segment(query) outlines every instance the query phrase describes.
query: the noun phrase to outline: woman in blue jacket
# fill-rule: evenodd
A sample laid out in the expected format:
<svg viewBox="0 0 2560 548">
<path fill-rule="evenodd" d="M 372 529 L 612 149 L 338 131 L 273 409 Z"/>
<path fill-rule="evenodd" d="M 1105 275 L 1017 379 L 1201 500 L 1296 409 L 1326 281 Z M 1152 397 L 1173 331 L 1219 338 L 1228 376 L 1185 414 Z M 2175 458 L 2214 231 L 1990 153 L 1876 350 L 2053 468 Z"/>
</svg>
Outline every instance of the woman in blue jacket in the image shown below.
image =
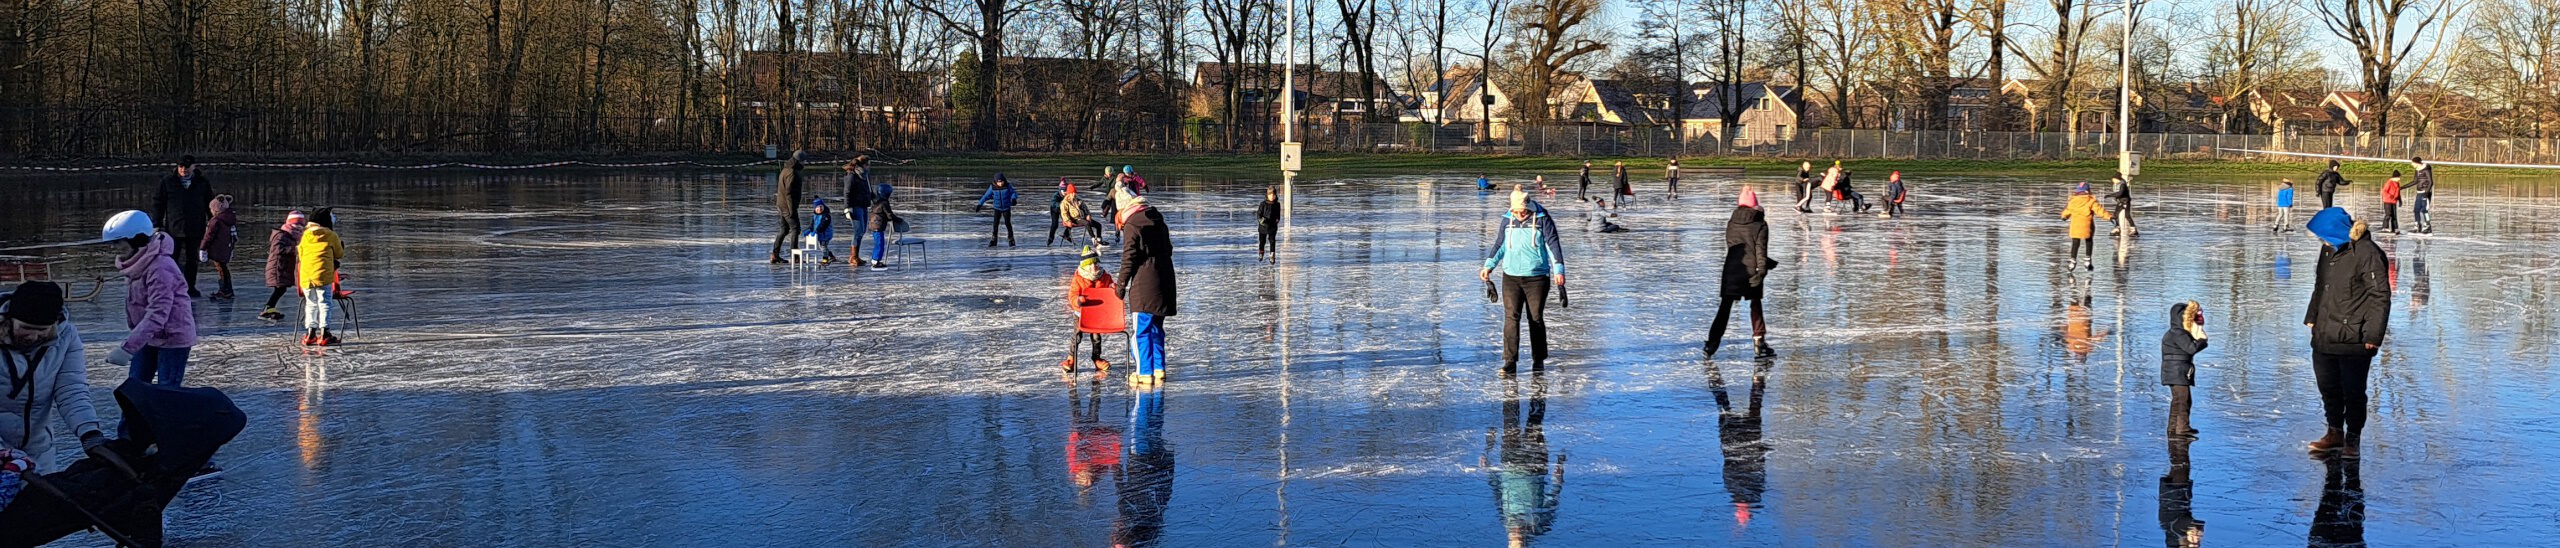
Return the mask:
<svg viewBox="0 0 2560 548">
<path fill-rule="evenodd" d="M 1558 231 L 1551 217 L 1529 200 L 1527 192 L 1515 186 L 1510 198 L 1510 212 L 1503 217 L 1496 231 L 1492 247 L 1480 273 L 1480 278 L 1490 283 L 1496 270 L 1501 270 L 1500 294 L 1504 305 L 1503 334 L 1503 372 L 1507 375 L 1516 373 L 1519 351 L 1519 324 L 1525 314 L 1530 331 L 1533 366 L 1541 369 L 1547 357 L 1547 336 L 1544 319 L 1544 303 L 1550 288 L 1562 288 L 1565 284 L 1565 272 Z"/>
</svg>

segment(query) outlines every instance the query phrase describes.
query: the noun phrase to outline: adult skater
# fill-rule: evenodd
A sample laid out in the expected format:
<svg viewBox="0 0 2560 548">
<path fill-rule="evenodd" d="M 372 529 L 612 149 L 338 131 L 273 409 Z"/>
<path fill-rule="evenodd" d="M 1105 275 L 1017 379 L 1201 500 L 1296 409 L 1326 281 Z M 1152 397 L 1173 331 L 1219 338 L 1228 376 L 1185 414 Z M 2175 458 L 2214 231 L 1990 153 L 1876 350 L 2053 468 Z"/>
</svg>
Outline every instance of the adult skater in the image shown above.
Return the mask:
<svg viewBox="0 0 2560 548">
<path fill-rule="evenodd" d="M 1616 200 L 1619 208 L 1623 208 L 1626 204 L 1628 198 L 1632 198 L 1633 194 L 1628 171 L 1622 160 L 1614 163 L 1614 186 L 1611 199 Z"/>
<path fill-rule="evenodd" d="M 158 185 L 151 218 L 160 221 L 158 230 L 174 238 L 174 247 L 169 250 L 184 281 L 185 293 L 189 298 L 200 297 L 195 281 L 202 260 L 198 252 L 210 214 L 208 206 L 215 195 L 208 179 L 196 167 L 196 160 L 191 156 L 182 156 L 171 174 L 165 175 Z"/>
<path fill-rule="evenodd" d="M 1811 213 L 1810 205 L 1816 180 L 1811 170 L 1810 161 L 1805 161 L 1800 164 L 1799 177 L 1795 184 L 1791 186 L 1797 210 L 1801 213 Z"/>
<path fill-rule="evenodd" d="M 1530 331 L 1533 366 L 1541 370 L 1548 355 L 1543 303 L 1550 289 L 1563 287 L 1566 281 L 1559 234 L 1551 217 L 1546 212 L 1536 210 L 1527 193 L 1515 187 L 1510 197 L 1509 210 L 1498 223 L 1491 249 L 1480 273 L 1480 279 L 1493 283 L 1492 276 L 1498 268 L 1504 276 L 1499 286 L 1504 309 L 1503 330 L 1503 374 L 1516 374 L 1519 354 L 1519 324 L 1525 315 Z"/>
<path fill-rule="evenodd" d="M 1114 216 L 1124 248 L 1120 272 L 1125 277 L 1119 291 L 1132 317 L 1131 344 L 1135 369 L 1130 378 L 1132 384 L 1151 385 L 1161 383 L 1166 373 L 1165 320 L 1177 314 L 1177 283 L 1168 228 L 1160 212 L 1148 204 L 1145 197 L 1124 185 L 1115 201 L 1123 208 Z"/>
<path fill-rule="evenodd" d="M 2131 210 L 2133 203 L 2133 197 L 2129 182 L 2126 178 L 2120 175 L 2112 178 L 2112 189 L 2107 196 L 2112 200 L 2113 212 L 2118 226 L 2111 231 L 2111 235 L 2126 234 L 2139 234 L 2131 215 Z"/>
<path fill-rule="evenodd" d="M 1667 194 L 1675 198 L 1677 197 L 1679 180 L 1680 165 L 1678 159 L 1674 158 L 1669 160 L 1666 170 L 1666 174 Z"/>
<path fill-rule="evenodd" d="M 2432 196 L 2435 184 L 2435 176 L 2431 166 L 2421 157 L 2413 157 L 2411 163 L 2413 171 L 2408 190 L 2414 191 L 2413 214 L 2420 234 L 2431 234 L 2433 230 L 2431 208 Z"/>
<path fill-rule="evenodd" d="M 804 186 L 801 173 L 806 152 L 795 150 L 777 176 L 775 197 L 780 218 L 779 229 L 769 254 L 769 262 L 774 265 L 787 263 L 780 252 L 787 246 L 797 249 L 797 241 L 802 233 L 798 211 L 804 202 Z"/>
<path fill-rule="evenodd" d="M 1706 356 L 1712 358 L 1720 346 L 1736 300 L 1749 300 L 1749 312 L 1756 358 L 1772 357 L 1776 352 L 1765 343 L 1766 328 L 1762 313 L 1763 283 L 1767 275 L 1777 264 L 1768 254 L 1768 225 L 1755 192 L 1746 187 L 1742 192 L 1725 229 L 1726 252 L 1722 273 L 1722 282 L 1718 308 L 1703 349 Z"/>
<path fill-rule="evenodd" d="M 2171 388 L 2171 399 L 2167 433 L 2170 439 L 2193 439 L 2199 431 L 2192 427 L 2189 418 L 2192 407 L 2192 389 L 2195 383 L 2194 356 L 2207 348 L 2208 344 L 2200 305 L 2192 301 L 2172 305 L 2170 326 L 2161 338 L 2161 383 Z"/>
<path fill-rule="evenodd" d="M 2111 219 L 2110 214 L 2091 197 L 2089 186 L 2085 181 L 2076 186 L 2068 203 L 2060 216 L 2068 222 L 2071 249 L 2070 256 L 2073 262 L 2065 267 L 2078 266 L 2090 271 L 2094 271 L 2094 244 L 2092 240 L 2095 219 Z"/>
<path fill-rule="evenodd" d="M 1019 246 L 1014 239 L 1014 231 L 1012 221 L 1012 211 L 1018 200 L 1018 194 L 1002 173 L 997 173 L 991 186 L 983 193 L 981 198 L 973 208 L 973 212 L 993 206 L 994 214 L 991 219 L 990 239 L 986 247 L 996 247 L 998 236 L 1002 236 L 1009 246 Z"/>
<path fill-rule="evenodd" d="M 1594 206 L 1586 215 L 1586 231 L 1594 233 L 1620 233 L 1628 230 L 1614 222 L 1616 215 L 1608 211 L 1607 199 L 1596 201 Z"/>
<path fill-rule="evenodd" d="M 2311 333 L 2312 363 L 2328 428 L 2323 436 L 2307 445 L 2315 455 L 2333 454 L 2345 458 L 2356 458 L 2366 420 L 2367 381 L 2373 359 L 2387 336 L 2392 289 L 2388 280 L 2390 259 L 2370 237 L 2367 226 L 2354 220 L 2344 209 L 2327 208 L 2314 215 L 2306 227 L 2326 244 L 2315 271 L 2316 282 L 2303 321 Z"/>
<path fill-rule="evenodd" d="M 8 374 L 0 379 L 0 389 L 5 389 L 5 397 L 0 397 L 0 450 L 18 450 L 30 456 L 34 473 L 51 473 L 69 465 L 58 461 L 59 445 L 69 441 L 56 434 L 73 435 L 84 450 L 96 451 L 107 442 L 91 400 L 82 338 L 64 313 L 64 291 L 52 282 L 34 281 L 23 283 L 0 298 L 0 362 Z"/>
<path fill-rule="evenodd" d="M 1588 195 L 1589 186 L 1592 184 L 1591 175 L 1592 163 L 1587 160 L 1580 167 L 1578 175 L 1578 185 L 1577 200 L 1585 202 L 1591 201 Z"/>
<path fill-rule="evenodd" d="M 1257 259 L 1277 260 L 1276 236 L 1279 228 L 1280 205 L 1276 198 L 1276 188 L 1266 187 L 1265 199 L 1256 207 L 1257 247 Z"/>
<path fill-rule="evenodd" d="M 842 166 L 844 173 L 840 179 L 844 196 L 842 215 L 853 232 L 847 257 L 850 261 L 850 266 L 861 266 L 864 262 L 862 258 L 862 237 L 867 230 L 869 215 L 869 207 L 873 201 L 872 185 L 869 179 L 870 158 L 866 155 L 859 155 Z"/>
<path fill-rule="evenodd" d="M 2351 182 L 2343 178 L 2339 171 L 2340 167 L 2339 160 L 2332 159 L 2327 162 L 2327 168 L 2320 174 L 2315 182 L 2315 189 L 2324 210 L 2334 206 L 2334 195 L 2339 187 L 2350 185 Z"/>
</svg>

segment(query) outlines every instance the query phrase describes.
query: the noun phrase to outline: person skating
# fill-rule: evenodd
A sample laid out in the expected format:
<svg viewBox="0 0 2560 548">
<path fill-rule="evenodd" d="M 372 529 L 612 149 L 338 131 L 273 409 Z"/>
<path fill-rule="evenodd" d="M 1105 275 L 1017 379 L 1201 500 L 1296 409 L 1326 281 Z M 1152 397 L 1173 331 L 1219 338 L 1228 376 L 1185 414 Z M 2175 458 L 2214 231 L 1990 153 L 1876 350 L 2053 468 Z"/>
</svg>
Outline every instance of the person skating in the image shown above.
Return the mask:
<svg viewBox="0 0 2560 548">
<path fill-rule="evenodd" d="M 2433 230 L 2431 208 L 2432 196 L 2435 185 L 2435 176 L 2431 166 L 2421 157 L 2413 157 L 2411 161 L 2413 171 L 2408 190 L 2414 191 L 2413 214 L 2420 234 L 2431 234 Z"/>
<path fill-rule="evenodd" d="M 186 294 L 183 276 L 170 254 L 176 242 L 170 234 L 153 232 L 150 218 L 140 211 L 125 211 L 111 218 L 102 229 L 103 240 L 125 244 L 128 250 L 115 264 L 127 281 L 126 315 L 130 334 L 108 357 L 109 363 L 129 367 L 128 381 L 174 386 L 181 384 L 191 350 L 198 340 L 191 300 Z"/>
<path fill-rule="evenodd" d="M 271 321 L 280 321 L 284 317 L 277 308 L 282 296 L 297 286 L 295 279 L 298 255 L 296 251 L 301 240 L 307 217 L 302 211 L 296 210 L 289 212 L 281 225 L 271 230 L 264 272 L 265 283 L 272 291 L 259 318 Z"/>
<path fill-rule="evenodd" d="M 2284 178 L 2275 196 L 2276 220 L 2270 231 L 2281 233 L 2292 229 L 2292 212 L 2295 202 L 2295 183 L 2288 178 Z"/>
<path fill-rule="evenodd" d="M 1103 234 L 1099 221 L 1093 218 L 1087 206 L 1081 201 L 1077 187 L 1062 178 L 1060 183 L 1064 189 L 1055 216 L 1059 218 L 1060 228 L 1072 242 L 1076 228 L 1086 229 L 1094 245 L 1101 245 Z"/>
<path fill-rule="evenodd" d="M 852 266 L 861 266 L 863 262 L 862 243 L 864 233 L 868 225 L 868 208 L 872 201 L 873 186 L 869 180 L 870 158 L 866 155 L 859 155 L 842 166 L 844 173 L 840 179 L 844 195 L 842 216 L 854 232 L 848 254 Z"/>
<path fill-rule="evenodd" d="M 2327 425 L 2325 435 L 2307 445 L 2311 452 L 2356 458 L 2366 420 L 2367 383 L 2372 361 L 2387 336 L 2392 290 L 2389 280 L 2389 257 L 2371 238 L 2366 225 L 2353 219 L 2343 208 L 2326 208 L 2314 215 L 2306 228 L 2321 239 L 2325 247 L 2316 267 L 2315 284 L 2303 320 L 2311 333 L 2312 363 Z"/>
<path fill-rule="evenodd" d="M 1281 209 L 1276 197 L 1276 189 L 1267 187 L 1265 198 L 1256 208 L 1257 246 L 1257 259 L 1277 260 L 1276 236 L 1278 232 Z"/>
<path fill-rule="evenodd" d="M 1480 272 L 1480 279 L 1493 283 L 1492 277 L 1498 268 L 1504 277 L 1498 285 L 1504 307 L 1503 332 L 1503 373 L 1516 373 L 1519 354 L 1520 322 L 1525 318 L 1529 328 L 1533 365 L 1542 369 L 1548 356 L 1544 306 L 1550 288 L 1562 288 L 1566 282 L 1564 257 L 1557 228 L 1548 214 L 1535 208 L 1527 193 L 1515 188 L 1510 197 L 1509 210 L 1498 223 L 1491 248 Z"/>
<path fill-rule="evenodd" d="M 2192 301 L 2172 305 L 2170 326 L 2161 338 L 2161 383 L 2171 388 L 2171 399 L 2167 435 L 2173 439 L 2193 439 L 2198 432 L 2189 422 L 2192 406 L 2192 388 L 2195 384 L 2194 356 L 2208 347 L 2207 334 L 2203 326 L 2203 315 L 2199 305 Z"/>
<path fill-rule="evenodd" d="M 1586 231 L 1594 233 L 1620 233 L 1628 230 L 1614 222 L 1616 215 L 1608 211 L 1608 204 L 1606 199 L 1595 202 L 1594 208 L 1586 214 Z"/>
<path fill-rule="evenodd" d="M 2120 175 L 2112 178 L 2111 192 L 2106 196 L 2111 199 L 2113 213 L 2118 226 L 2110 234 L 2138 234 L 2138 228 L 2135 224 L 2131 215 L 2131 210 L 2133 203 L 2133 197 L 2129 182 L 2126 178 Z"/>
<path fill-rule="evenodd" d="M 831 246 L 835 234 L 829 207 L 823 198 L 816 198 L 811 201 L 812 214 L 811 227 L 808 235 L 816 241 L 823 254 L 820 264 L 831 264 L 835 259 Z"/>
<path fill-rule="evenodd" d="M 981 198 L 973 208 L 973 212 L 993 206 L 994 212 L 990 227 L 990 239 L 986 247 L 995 247 L 1000 234 L 1009 246 L 1016 246 L 1012 221 L 1012 209 L 1017 204 L 1018 194 L 1002 173 L 997 173 L 991 186 L 983 193 Z"/>
<path fill-rule="evenodd" d="M 2398 213 L 2402 198 L 2402 191 L 2405 187 L 2401 182 L 2401 172 L 2394 170 L 2389 177 L 2380 187 L 2384 216 L 2381 231 L 2400 235 Z"/>
<path fill-rule="evenodd" d="M 193 156 L 182 156 L 171 174 L 164 176 L 158 186 L 151 218 L 160 222 L 156 229 L 175 237 L 170 252 L 184 280 L 185 294 L 191 298 L 200 296 L 195 281 L 202 259 L 198 251 L 209 216 L 206 206 L 215 196 L 209 179 L 198 170 Z"/>
<path fill-rule="evenodd" d="M 1627 169 L 1622 160 L 1614 163 L 1613 174 L 1614 187 L 1611 198 L 1617 201 L 1619 207 L 1624 208 L 1628 199 L 1634 197 Z"/>
<path fill-rule="evenodd" d="M 891 198 L 894 188 L 884 180 L 872 183 L 871 200 L 868 210 L 868 226 L 863 228 L 871 237 L 870 270 L 880 271 L 886 268 L 882 261 L 888 244 L 887 233 L 895 228 L 895 214 L 891 205 Z"/>
<path fill-rule="evenodd" d="M 1177 284 L 1169 231 L 1161 213 L 1147 203 L 1146 198 L 1124 186 L 1116 200 L 1122 209 L 1115 214 L 1115 223 L 1119 228 L 1123 246 L 1120 270 L 1125 279 L 1118 289 L 1132 316 L 1131 348 L 1136 369 L 1130 378 L 1133 383 L 1147 385 L 1161 382 L 1166 374 L 1165 321 L 1177 313 Z"/>
<path fill-rule="evenodd" d="M 208 203 L 209 214 L 199 247 L 203 260 L 213 265 L 219 276 L 218 290 L 211 297 L 218 300 L 229 300 L 235 297 L 232 276 L 229 267 L 234 257 L 237 240 L 237 215 L 233 209 L 234 197 L 228 194 L 220 194 Z"/>
<path fill-rule="evenodd" d="M 1065 177 L 1061 177 L 1058 182 L 1053 193 L 1051 204 L 1047 208 L 1047 213 L 1050 219 L 1047 231 L 1048 235 L 1044 246 L 1052 246 L 1056 243 L 1059 233 L 1065 232 L 1070 243 L 1074 243 L 1074 232 L 1072 227 L 1063 223 L 1063 218 L 1061 205 L 1068 199 L 1073 186 Z"/>
<path fill-rule="evenodd" d="M 1117 196 L 1122 192 L 1123 177 L 1110 167 L 1106 166 L 1103 173 L 1103 184 L 1099 189 L 1102 193 L 1102 199 L 1100 203 L 1100 210 L 1106 217 L 1115 215 L 1119 210 L 1116 202 Z"/>
<path fill-rule="evenodd" d="M 2351 181 L 2344 179 L 2340 172 L 2340 162 L 2334 158 L 2328 161 L 2326 169 L 2320 174 L 2315 182 L 2315 189 L 2324 210 L 2334 206 L 2334 195 L 2339 187 L 2351 185 Z"/>
<path fill-rule="evenodd" d="M 2094 244 L 2092 240 L 2095 219 L 2111 219 L 2111 215 L 2090 194 L 2089 184 L 2082 182 L 2075 188 L 2069 201 L 2061 215 L 2069 224 L 2069 233 L 2071 247 L 2070 256 L 2073 262 L 2065 267 L 2077 266 L 2090 271 L 2094 271 Z"/>
<path fill-rule="evenodd" d="M 1489 179 L 1489 176 L 1481 175 L 1475 180 L 1476 185 L 1479 190 L 1493 190 L 1495 187 L 1494 183 Z"/>
<path fill-rule="evenodd" d="M 1667 194 L 1671 197 L 1676 198 L 1678 194 L 1678 190 L 1680 166 L 1678 159 L 1674 158 L 1669 160 L 1666 169 L 1666 174 Z"/>
<path fill-rule="evenodd" d="M 1851 203 L 1852 213 L 1862 213 L 1871 209 L 1872 205 L 1864 199 L 1863 195 L 1855 190 L 1852 181 L 1852 171 L 1842 167 L 1838 172 L 1838 176 L 1834 184 L 1836 193 Z"/>
<path fill-rule="evenodd" d="M 1587 202 L 1592 199 L 1587 195 L 1592 182 L 1591 176 L 1592 164 L 1587 160 L 1581 164 L 1578 174 L 1578 185 L 1577 200 Z M 1488 190 L 1491 186 L 1485 186 Z M 1489 179 L 1484 182 L 1489 183 Z"/>
<path fill-rule="evenodd" d="M 787 264 L 782 252 L 787 247 L 797 249 L 797 241 L 802 233 L 798 209 L 804 201 L 804 184 L 801 172 L 804 166 L 805 152 L 795 150 L 777 175 L 775 203 L 779 214 L 779 228 L 769 254 L 769 262 L 773 264 Z"/>
<path fill-rule="evenodd" d="M 1816 180 L 1812 170 L 1810 161 L 1805 161 L 1800 164 L 1798 180 L 1791 187 L 1797 210 L 1801 213 L 1811 213 L 1810 205 Z"/>
<path fill-rule="evenodd" d="M 0 381 L 0 448 L 25 452 L 32 461 L 31 473 L 52 473 L 70 465 L 58 461 L 60 444 L 75 440 L 85 451 L 96 452 L 107 442 L 92 402 L 82 338 L 64 311 L 64 291 L 53 282 L 33 281 L 21 284 L 0 298 L 0 364 L 7 374 Z M 61 439 L 56 433 L 72 435 L 72 439 Z"/>
<path fill-rule="evenodd" d="M 340 339 L 329 330 L 328 322 L 329 302 L 334 296 L 332 290 L 338 278 L 340 262 L 345 254 L 341 238 L 334 229 L 336 220 L 333 208 L 324 207 L 315 210 L 308 221 L 310 225 L 304 229 L 302 240 L 297 246 L 298 285 L 303 295 L 304 326 L 306 333 L 302 343 L 307 346 L 330 346 L 340 344 Z"/>
<path fill-rule="evenodd" d="M 1088 290 L 1099 289 L 1118 291 L 1111 275 L 1100 267 L 1098 251 L 1088 245 L 1082 251 L 1077 269 L 1068 276 L 1066 299 L 1072 320 L 1080 326 L 1085 307 L 1102 303 L 1086 299 L 1085 294 Z M 1075 357 L 1084 341 L 1089 339 L 1093 342 L 1090 358 L 1094 365 L 1097 379 L 1107 373 L 1110 363 L 1102 357 L 1106 337 L 1101 334 L 1088 334 L 1070 326 L 1073 336 L 1066 359 L 1061 364 L 1062 370 L 1069 373 L 1074 371 Z"/>
<path fill-rule="evenodd" d="M 1888 218 L 1899 217 L 1902 212 L 1902 207 L 1907 195 L 1907 188 L 1899 171 L 1892 171 L 1890 175 L 1884 200 L 1885 212 L 1881 215 Z"/>
<path fill-rule="evenodd" d="M 1760 358 L 1773 357 L 1775 352 L 1766 342 L 1766 326 L 1762 314 L 1763 284 L 1769 271 L 1778 265 L 1768 254 L 1768 225 L 1755 192 L 1746 187 L 1742 192 L 1725 229 L 1726 252 L 1722 272 L 1719 305 L 1703 349 L 1706 356 L 1712 358 L 1719 349 L 1736 300 L 1748 301 L 1755 356 Z"/>
<path fill-rule="evenodd" d="M 1845 175 L 1845 170 L 1839 161 L 1836 161 L 1823 173 L 1816 187 L 1826 198 L 1825 207 L 1825 212 L 1831 212 L 1838 202 L 1845 201 L 1846 197 L 1839 191 L 1839 186 Z"/>
</svg>

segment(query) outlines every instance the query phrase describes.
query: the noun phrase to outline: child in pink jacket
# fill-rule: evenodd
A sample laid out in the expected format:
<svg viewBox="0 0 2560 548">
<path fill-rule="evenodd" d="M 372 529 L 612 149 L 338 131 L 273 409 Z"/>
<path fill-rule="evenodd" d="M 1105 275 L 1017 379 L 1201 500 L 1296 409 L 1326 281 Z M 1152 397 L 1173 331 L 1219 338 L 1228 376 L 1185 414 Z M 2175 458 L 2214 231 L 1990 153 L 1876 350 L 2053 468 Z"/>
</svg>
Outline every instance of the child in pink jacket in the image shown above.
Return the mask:
<svg viewBox="0 0 2560 548">
<path fill-rule="evenodd" d="M 176 387 L 182 382 L 190 350 L 197 342 L 197 332 L 190 299 L 187 295 L 185 280 L 171 254 L 176 245 L 170 235 L 153 231 L 147 215 L 139 211 L 126 211 L 109 222 L 103 234 L 104 239 L 125 243 L 132 251 L 117 260 L 117 269 L 128 279 L 126 306 L 127 321 L 130 331 L 123 343 L 109 354 L 108 362 L 129 367 L 129 379 Z"/>
</svg>

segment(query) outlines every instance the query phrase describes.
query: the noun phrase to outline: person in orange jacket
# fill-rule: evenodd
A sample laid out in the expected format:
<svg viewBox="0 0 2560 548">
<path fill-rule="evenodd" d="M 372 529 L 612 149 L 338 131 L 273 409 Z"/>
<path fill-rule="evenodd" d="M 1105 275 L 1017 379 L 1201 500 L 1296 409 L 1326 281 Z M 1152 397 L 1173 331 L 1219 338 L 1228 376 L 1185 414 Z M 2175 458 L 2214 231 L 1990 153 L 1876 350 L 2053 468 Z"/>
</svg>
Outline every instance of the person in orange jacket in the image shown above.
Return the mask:
<svg viewBox="0 0 2560 548">
<path fill-rule="evenodd" d="M 2060 216 L 2069 222 L 2069 236 L 2071 240 L 2071 256 L 2073 264 L 2087 270 L 2094 270 L 2094 244 L 2092 240 L 2095 220 L 2102 219 L 2112 220 L 2113 216 L 2101 206 L 2091 194 L 2088 183 L 2082 181 L 2075 188 L 2068 204 Z"/>
<path fill-rule="evenodd" d="M 2396 234 L 2400 233 L 2398 223 L 2398 210 L 2402 200 L 2402 193 L 2401 172 L 2394 170 L 2389 179 L 2382 184 L 2380 192 L 2385 216 L 2380 230 Z"/>
<path fill-rule="evenodd" d="M 1085 306 L 1096 304 L 1087 300 L 1083 294 L 1090 289 L 1115 289 L 1114 279 L 1100 267 L 1098 252 L 1089 246 L 1083 249 L 1079 266 L 1075 272 L 1068 277 L 1066 300 L 1072 316 L 1080 326 Z M 1110 364 L 1102 358 L 1104 334 L 1088 334 L 1079 329 L 1073 333 L 1068 356 L 1061 364 L 1062 371 L 1069 373 L 1074 371 L 1076 353 L 1087 337 L 1092 340 L 1091 360 L 1094 364 L 1098 375 L 1106 373 Z"/>
</svg>

